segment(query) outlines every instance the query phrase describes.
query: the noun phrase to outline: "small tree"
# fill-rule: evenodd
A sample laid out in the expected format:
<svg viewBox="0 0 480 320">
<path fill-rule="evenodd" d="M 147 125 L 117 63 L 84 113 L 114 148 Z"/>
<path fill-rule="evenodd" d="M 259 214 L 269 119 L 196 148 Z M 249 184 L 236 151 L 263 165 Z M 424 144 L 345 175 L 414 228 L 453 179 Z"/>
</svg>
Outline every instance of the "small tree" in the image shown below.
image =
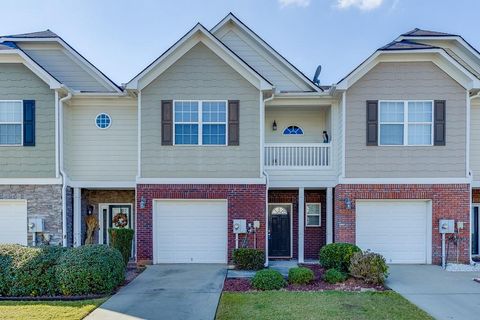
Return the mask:
<svg viewBox="0 0 480 320">
<path fill-rule="evenodd" d="M 127 265 L 130 258 L 132 247 L 132 243 L 134 234 L 134 230 L 126 228 L 109 228 L 110 242 L 110 246 L 119 250 L 122 255 L 124 260 L 125 266 Z"/>
</svg>

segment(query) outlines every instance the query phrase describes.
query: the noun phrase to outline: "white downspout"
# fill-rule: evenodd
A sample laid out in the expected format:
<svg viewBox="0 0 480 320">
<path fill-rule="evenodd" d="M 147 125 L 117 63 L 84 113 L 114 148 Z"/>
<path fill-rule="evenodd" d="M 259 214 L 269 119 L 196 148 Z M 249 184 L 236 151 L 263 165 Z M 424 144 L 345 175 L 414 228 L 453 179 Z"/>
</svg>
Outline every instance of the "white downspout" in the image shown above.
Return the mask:
<svg viewBox="0 0 480 320">
<path fill-rule="evenodd" d="M 59 166 L 60 174 L 62 177 L 62 237 L 63 241 L 62 243 L 65 248 L 67 245 L 67 213 L 66 196 L 67 180 L 67 176 L 64 171 L 64 161 L 63 148 L 64 144 L 63 139 L 64 141 L 63 133 L 64 135 L 63 112 L 63 103 L 71 99 L 73 94 L 69 91 L 67 95 L 59 100 L 59 150 Z"/>
<path fill-rule="evenodd" d="M 268 240 L 269 220 L 268 203 L 269 181 L 268 173 L 264 169 L 264 156 L 261 156 L 261 163 L 262 173 L 265 177 L 266 181 L 266 188 L 265 211 L 265 267 L 268 267 L 269 262 L 268 258 L 269 254 L 268 249 Z M 265 151 L 264 141 L 265 137 L 265 131 L 264 127 L 265 119 L 265 103 L 274 99 L 274 94 L 273 92 L 271 98 L 264 99 L 261 96 L 262 106 L 261 104 L 262 111 L 261 109 L 261 114 L 263 114 L 263 119 L 261 119 L 261 128 L 264 128 L 261 131 L 261 154 L 263 155 Z M 262 95 L 262 92 L 259 93 Z"/>
</svg>

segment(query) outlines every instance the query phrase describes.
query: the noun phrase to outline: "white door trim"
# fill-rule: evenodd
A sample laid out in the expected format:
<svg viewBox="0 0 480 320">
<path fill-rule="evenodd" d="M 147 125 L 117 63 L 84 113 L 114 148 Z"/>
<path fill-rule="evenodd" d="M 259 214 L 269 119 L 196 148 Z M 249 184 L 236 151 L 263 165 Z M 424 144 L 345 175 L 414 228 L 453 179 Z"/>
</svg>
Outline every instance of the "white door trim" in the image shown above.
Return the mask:
<svg viewBox="0 0 480 320">
<path fill-rule="evenodd" d="M 269 256 L 269 258 L 277 259 L 286 258 L 293 258 L 293 204 L 291 203 L 278 203 L 274 202 L 276 203 L 268 203 L 268 219 L 270 219 L 270 215 L 271 213 L 269 209 L 270 204 L 271 205 L 284 206 L 289 206 L 290 208 L 290 213 L 289 211 L 290 219 L 290 256 Z M 269 231 L 267 229 L 267 235 Z M 267 243 L 268 247 L 269 243 Z"/>
</svg>

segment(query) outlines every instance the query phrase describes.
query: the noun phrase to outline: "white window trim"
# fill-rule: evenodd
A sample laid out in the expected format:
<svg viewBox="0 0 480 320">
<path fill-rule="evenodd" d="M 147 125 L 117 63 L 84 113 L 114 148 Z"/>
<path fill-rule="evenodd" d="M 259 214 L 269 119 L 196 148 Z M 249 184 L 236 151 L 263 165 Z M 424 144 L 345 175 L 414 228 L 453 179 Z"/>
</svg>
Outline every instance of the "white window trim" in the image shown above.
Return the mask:
<svg viewBox="0 0 480 320">
<path fill-rule="evenodd" d="M 173 100 L 173 145 L 182 147 L 183 146 L 190 147 L 194 146 L 213 147 L 223 147 L 228 146 L 228 100 L 182 100 Z M 225 124 L 226 127 L 225 132 L 225 144 L 203 144 L 203 108 L 203 102 L 224 102 L 226 107 L 225 111 L 226 115 L 225 122 L 205 122 L 205 124 Z M 175 115 L 175 108 L 176 102 L 198 102 L 198 122 L 176 122 Z M 176 144 L 175 131 L 175 124 L 198 124 L 198 144 Z"/>
<path fill-rule="evenodd" d="M 95 118 L 95 124 L 96 128 L 100 130 L 104 130 L 109 129 L 112 125 L 112 118 L 109 114 L 105 112 L 100 112 L 102 113 L 97 114 Z M 103 128 L 98 125 L 97 120 L 97 118 L 101 115 L 105 115 L 109 117 L 110 121 L 109 125 L 107 127 Z"/>
<path fill-rule="evenodd" d="M 321 212 L 322 208 L 321 203 L 315 202 L 306 202 L 305 205 L 305 214 L 306 218 L 305 225 L 307 227 L 321 227 L 321 216 L 322 216 Z M 318 205 L 319 207 L 319 214 L 308 214 L 308 209 L 307 211 L 308 205 Z M 310 216 L 318 216 L 319 218 L 319 223 L 318 225 L 314 225 L 308 224 L 308 217 Z"/>
<path fill-rule="evenodd" d="M 0 122 L 0 124 L 20 124 L 21 126 L 21 135 L 20 144 L 0 144 L 0 147 L 14 147 L 23 146 L 23 139 L 24 141 L 23 132 L 24 113 L 23 106 L 23 100 L 0 100 L 0 104 L 2 102 L 20 102 L 21 106 L 21 121 L 19 122 Z"/>
<path fill-rule="evenodd" d="M 377 109 L 378 117 L 378 128 L 377 132 L 378 138 L 378 146 L 387 147 L 427 147 L 434 146 L 434 109 L 434 100 L 379 100 Z M 409 123 L 408 116 L 408 102 L 430 102 L 432 105 L 432 122 L 415 122 Z M 416 144 L 414 145 L 408 144 L 408 124 L 416 124 L 420 125 L 425 124 L 431 124 L 431 140 L 430 144 Z M 381 144 L 381 131 L 380 129 L 382 124 L 403 124 L 403 144 L 399 145 Z M 404 117 L 403 122 L 381 122 L 380 115 L 381 103 L 404 103 Z"/>
</svg>

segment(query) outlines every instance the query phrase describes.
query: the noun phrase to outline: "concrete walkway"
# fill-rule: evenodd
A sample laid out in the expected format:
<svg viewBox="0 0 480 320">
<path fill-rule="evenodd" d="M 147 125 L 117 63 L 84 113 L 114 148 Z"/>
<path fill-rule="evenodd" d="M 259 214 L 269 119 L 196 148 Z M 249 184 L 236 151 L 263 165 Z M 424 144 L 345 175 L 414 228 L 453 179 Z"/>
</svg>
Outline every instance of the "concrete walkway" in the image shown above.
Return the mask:
<svg viewBox="0 0 480 320">
<path fill-rule="evenodd" d="M 88 316 L 84 319 L 91 320 L 116 320 L 151 319 L 214 320 L 226 273 L 226 265 L 200 264 L 171 264 L 169 265 L 158 265 L 150 266 L 127 286 L 123 288 Z"/>
<path fill-rule="evenodd" d="M 438 266 L 426 265 L 390 265 L 390 276 L 387 280 L 387 285 L 413 303 L 437 319 L 459 319 L 466 320 L 480 319 L 480 284 L 473 281 L 473 277 L 480 277 L 480 272 L 449 272 L 445 271 Z"/>
</svg>

